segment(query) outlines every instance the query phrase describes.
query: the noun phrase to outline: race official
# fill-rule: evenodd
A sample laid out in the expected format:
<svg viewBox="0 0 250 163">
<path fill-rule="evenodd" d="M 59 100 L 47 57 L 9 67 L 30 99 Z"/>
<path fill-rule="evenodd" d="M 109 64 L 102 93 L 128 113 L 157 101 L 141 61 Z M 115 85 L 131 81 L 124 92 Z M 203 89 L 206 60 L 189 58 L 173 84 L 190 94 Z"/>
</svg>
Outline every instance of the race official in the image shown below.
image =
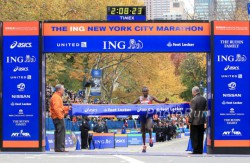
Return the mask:
<svg viewBox="0 0 250 163">
<path fill-rule="evenodd" d="M 191 101 L 191 109 L 192 109 L 189 115 L 189 119 L 188 122 L 190 125 L 190 136 L 193 149 L 193 154 L 202 154 L 203 152 L 203 148 L 204 130 L 205 130 L 204 125 L 206 121 L 205 112 L 207 108 L 207 101 L 204 97 L 200 95 L 200 91 L 198 86 L 192 88 L 192 95 L 194 96 L 192 100 Z"/>
<path fill-rule="evenodd" d="M 68 152 L 66 151 L 65 150 L 65 123 L 64 121 L 65 113 L 68 112 L 69 108 L 65 106 L 63 106 L 63 102 L 62 97 L 64 93 L 64 89 L 65 90 L 63 85 L 58 84 L 58 85 L 55 86 L 55 92 L 52 96 L 50 102 L 50 113 L 53 120 L 53 122 L 55 129 L 54 136 L 55 140 L 54 142 L 55 146 L 55 149 L 54 147 L 55 152 Z"/>
</svg>

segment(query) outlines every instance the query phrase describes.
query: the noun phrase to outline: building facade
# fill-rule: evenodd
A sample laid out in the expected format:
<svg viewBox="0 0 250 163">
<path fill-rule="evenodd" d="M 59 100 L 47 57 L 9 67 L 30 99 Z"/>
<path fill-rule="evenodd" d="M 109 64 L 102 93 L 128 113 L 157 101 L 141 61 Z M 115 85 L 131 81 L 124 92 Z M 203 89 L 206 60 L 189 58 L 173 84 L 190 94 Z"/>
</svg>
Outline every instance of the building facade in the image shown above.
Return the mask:
<svg viewBox="0 0 250 163">
<path fill-rule="evenodd" d="M 185 5 L 183 0 L 170 0 L 170 12 L 168 13 L 163 13 L 164 20 L 187 20 L 187 15 L 185 9 Z"/>
<path fill-rule="evenodd" d="M 215 0 L 214 5 L 215 5 L 214 16 L 215 20 L 235 20 L 236 5 L 236 1 L 238 0 Z"/>
<path fill-rule="evenodd" d="M 214 0 L 194 0 L 194 19 L 197 20 L 212 20 L 213 18 L 213 14 L 212 14 L 213 12 Z"/>
<path fill-rule="evenodd" d="M 170 0 L 144 0 L 144 4 L 146 7 L 147 20 L 163 20 L 163 13 L 169 13 L 170 11 Z"/>
</svg>

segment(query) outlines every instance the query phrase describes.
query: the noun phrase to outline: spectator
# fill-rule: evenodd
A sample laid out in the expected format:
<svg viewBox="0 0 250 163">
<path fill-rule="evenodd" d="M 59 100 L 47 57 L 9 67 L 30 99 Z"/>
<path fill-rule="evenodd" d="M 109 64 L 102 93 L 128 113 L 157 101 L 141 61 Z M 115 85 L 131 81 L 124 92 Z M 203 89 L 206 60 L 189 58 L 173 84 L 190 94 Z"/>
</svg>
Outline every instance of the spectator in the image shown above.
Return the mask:
<svg viewBox="0 0 250 163">
<path fill-rule="evenodd" d="M 104 129 L 104 133 L 108 133 L 108 127 L 106 123 L 106 121 L 104 121 L 103 125 Z"/>
<path fill-rule="evenodd" d="M 104 128 L 102 124 L 100 119 L 99 118 L 98 123 L 93 129 L 94 132 L 99 133 L 103 133 L 104 132 Z"/>
</svg>

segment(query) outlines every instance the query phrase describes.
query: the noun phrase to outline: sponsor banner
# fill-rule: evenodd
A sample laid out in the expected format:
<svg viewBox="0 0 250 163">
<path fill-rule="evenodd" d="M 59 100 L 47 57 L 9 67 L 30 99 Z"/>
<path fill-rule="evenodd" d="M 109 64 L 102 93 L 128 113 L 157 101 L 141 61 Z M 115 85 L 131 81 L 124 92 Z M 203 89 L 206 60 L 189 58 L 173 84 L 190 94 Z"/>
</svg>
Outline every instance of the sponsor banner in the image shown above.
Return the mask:
<svg viewBox="0 0 250 163">
<path fill-rule="evenodd" d="M 208 23 L 151 23 L 119 23 L 113 22 L 107 23 L 95 22 L 90 23 L 44 23 L 43 26 L 44 31 L 43 35 L 46 36 L 113 36 L 125 36 L 127 35 L 132 36 L 139 35 L 144 36 L 150 35 L 167 36 L 171 35 L 190 36 L 194 36 L 198 35 L 203 36 L 210 36 L 210 24 Z"/>
<path fill-rule="evenodd" d="M 39 22 L 4 22 L 3 25 L 3 35 L 6 36 L 35 36 L 39 35 Z"/>
<path fill-rule="evenodd" d="M 115 134 L 115 147 L 128 147 L 128 135 L 126 134 Z"/>
<path fill-rule="evenodd" d="M 248 22 L 242 22 L 226 21 L 227 22 L 223 21 L 217 21 L 215 22 L 214 31 L 214 35 L 222 35 L 235 36 L 239 36 L 244 35 L 242 36 L 247 36 L 249 35 L 249 31 Z"/>
<path fill-rule="evenodd" d="M 96 23 L 44 23 L 44 52 L 105 52 L 176 52 L 210 52 L 210 40 L 209 23 L 130 23 Z"/>
<path fill-rule="evenodd" d="M 210 52 L 208 55 L 207 53 L 207 95 L 206 93 L 207 101 L 207 105 L 208 109 L 207 116 L 207 145 L 211 145 L 211 139 L 212 119 L 211 115 L 212 105 L 212 58 L 211 58 L 212 56 Z M 186 136 L 186 133 L 185 134 Z"/>
<path fill-rule="evenodd" d="M 74 144 L 75 137 L 77 137 L 81 143 L 80 135 L 79 133 L 75 133 L 75 135 L 70 133 L 71 132 L 66 132 L 65 139 L 65 146 L 66 148 L 70 148 L 74 147 L 75 142 Z M 47 131 L 46 134 L 47 138 L 48 136 L 49 145 L 51 149 L 54 149 L 55 144 L 54 143 L 54 132 Z"/>
<path fill-rule="evenodd" d="M 233 147 L 237 146 L 240 147 L 249 146 L 250 131 L 249 127 L 250 121 L 249 116 L 250 110 L 249 97 L 250 91 L 249 84 L 250 80 L 249 75 L 250 71 L 249 70 L 250 63 L 249 48 L 250 41 L 249 36 L 249 22 L 214 22 L 214 29 L 215 33 L 214 38 L 214 74 L 214 112 L 214 145 L 218 147 Z M 245 144 L 241 142 L 249 142 Z M 238 142 L 242 143 L 234 143 Z"/>
<path fill-rule="evenodd" d="M 39 27 L 38 22 L 3 22 L 4 29 L 3 42 L 4 42 L 3 49 L 3 103 L 3 148 L 37 148 L 39 144 L 39 135 L 40 131 L 39 122 L 39 55 Z"/>
<path fill-rule="evenodd" d="M 92 79 L 92 83 L 90 91 L 90 95 L 93 96 L 101 96 L 101 82 L 102 74 L 102 70 L 93 69 L 91 73 Z"/>
<path fill-rule="evenodd" d="M 128 145 L 141 145 L 143 144 L 142 139 L 142 135 L 141 133 L 139 134 L 128 134 Z M 152 139 L 155 144 L 156 141 L 156 133 L 152 133 Z M 146 143 L 149 143 L 149 133 L 147 133 L 146 136 Z"/>
<path fill-rule="evenodd" d="M 128 134 L 128 145 L 142 145 L 142 134 Z"/>
<path fill-rule="evenodd" d="M 248 13 L 248 17 L 250 14 L 250 3 L 248 3 L 247 5 Z"/>
<path fill-rule="evenodd" d="M 146 21 L 146 16 L 142 15 L 135 15 L 137 16 L 133 15 L 107 15 L 107 20 L 110 21 Z"/>
<path fill-rule="evenodd" d="M 152 133 L 152 139 L 155 144 L 156 141 L 156 133 Z M 150 140 L 149 134 L 148 132 L 146 135 L 146 142 L 149 143 L 149 138 Z"/>
<path fill-rule="evenodd" d="M 62 52 L 104 52 L 102 53 L 109 52 L 155 52 L 153 53 L 160 52 L 210 52 L 210 36 L 196 36 L 198 35 L 190 36 L 178 36 L 180 35 L 172 36 L 166 36 L 162 35 L 162 36 L 157 35 L 151 36 L 147 36 L 145 32 L 145 35 L 141 36 L 133 36 L 129 35 L 119 36 L 120 35 L 112 36 L 104 36 L 100 35 L 94 36 L 83 36 L 85 37 L 77 36 L 44 36 L 44 48 L 43 53 L 53 52 L 57 53 Z"/>
<path fill-rule="evenodd" d="M 114 133 L 93 133 L 93 139 L 95 144 L 95 148 L 115 148 L 115 137 Z"/>
<path fill-rule="evenodd" d="M 145 105 L 141 104 L 135 105 L 137 104 L 118 105 L 102 104 L 104 105 L 86 104 L 72 104 L 72 115 L 81 115 L 85 116 L 92 115 L 139 115 L 154 114 L 158 114 L 160 118 L 161 117 L 165 117 L 169 115 L 170 114 L 177 114 L 175 113 L 184 114 L 188 114 L 190 111 L 190 107 L 189 103 L 182 103 L 178 104 L 151 104 Z"/>
</svg>

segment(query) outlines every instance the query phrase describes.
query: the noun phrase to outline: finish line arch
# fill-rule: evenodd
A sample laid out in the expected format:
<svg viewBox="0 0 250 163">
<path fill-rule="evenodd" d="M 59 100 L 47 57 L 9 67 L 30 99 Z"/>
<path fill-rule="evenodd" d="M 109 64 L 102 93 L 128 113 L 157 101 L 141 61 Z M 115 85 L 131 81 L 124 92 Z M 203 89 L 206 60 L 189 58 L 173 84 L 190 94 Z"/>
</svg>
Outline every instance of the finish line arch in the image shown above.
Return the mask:
<svg viewBox="0 0 250 163">
<path fill-rule="evenodd" d="M 207 138 L 208 153 L 219 153 L 250 154 L 250 122 L 249 113 L 250 111 L 249 100 L 250 91 L 249 86 L 249 45 L 250 41 L 249 32 L 249 22 L 208 22 L 204 21 L 176 22 L 143 22 L 135 23 L 128 22 L 124 23 L 116 22 L 51 21 L 44 22 L 2 22 L 0 26 L 1 77 L 0 90 L 1 95 L 0 124 L 0 148 L 4 151 L 44 151 L 45 141 L 45 127 L 44 123 L 45 115 L 45 57 L 44 53 L 90 53 L 94 52 L 109 53 L 141 53 L 200 52 L 207 53 L 207 71 L 208 109 L 209 109 Z"/>
</svg>

